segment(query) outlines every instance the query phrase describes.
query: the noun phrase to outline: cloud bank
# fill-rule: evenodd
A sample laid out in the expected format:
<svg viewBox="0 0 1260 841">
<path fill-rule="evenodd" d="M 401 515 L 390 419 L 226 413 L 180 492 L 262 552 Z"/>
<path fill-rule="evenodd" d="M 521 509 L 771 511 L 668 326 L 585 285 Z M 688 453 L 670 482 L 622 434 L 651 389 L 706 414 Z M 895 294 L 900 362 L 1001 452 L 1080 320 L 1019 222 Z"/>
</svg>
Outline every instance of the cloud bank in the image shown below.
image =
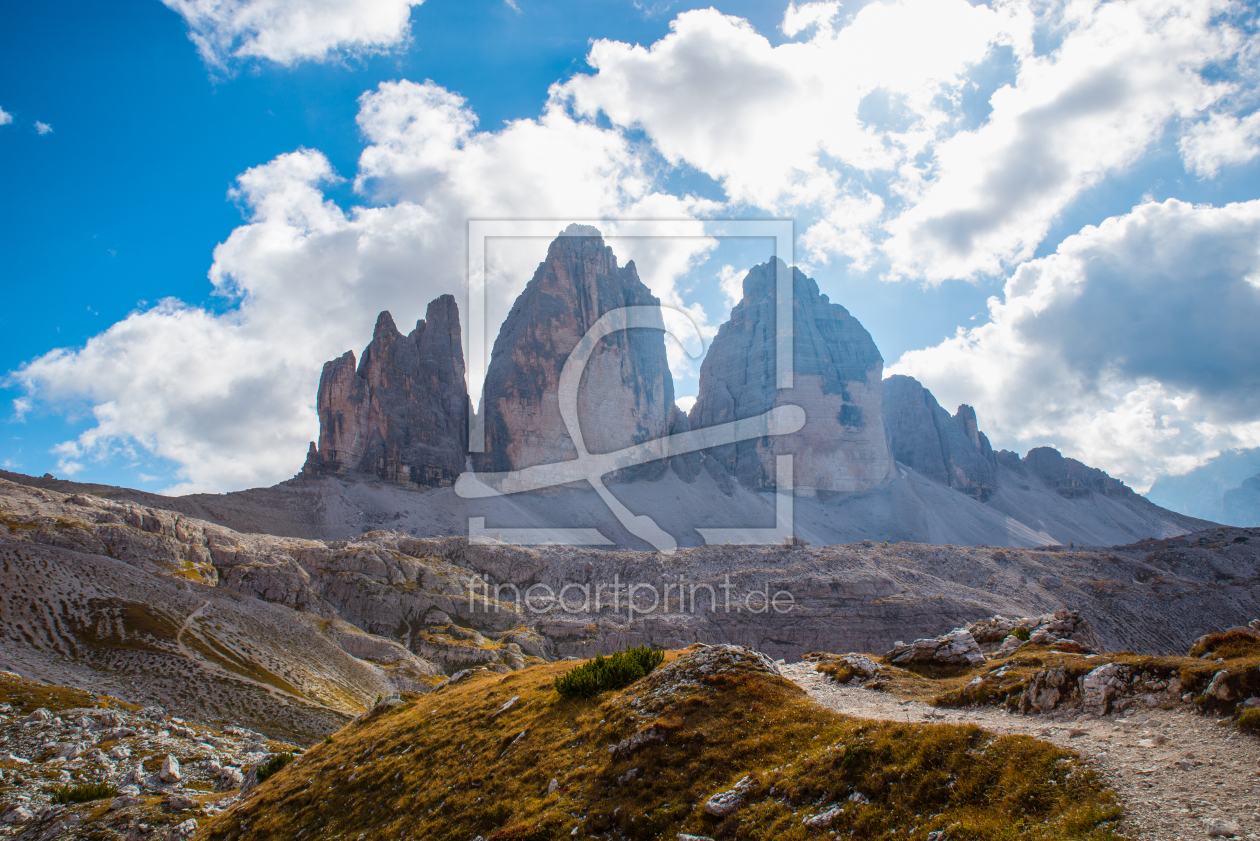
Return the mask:
<svg viewBox="0 0 1260 841">
<path fill-rule="evenodd" d="M 1022 264 L 1006 283 L 1002 298 L 989 299 L 990 323 L 967 330 L 933 348 L 907 353 L 889 372 L 908 374 L 930 383 L 943 404 L 975 403 L 993 437 L 1027 447 L 1051 441 L 1068 452 L 1086 454 L 1091 464 L 1123 476 L 1144 490 L 1159 474 L 1191 468 L 1208 452 L 1260 445 L 1260 335 L 1254 327 L 1260 317 L 1260 200 L 1213 209 L 1172 200 L 1144 204 L 1067 238 L 1052 255 Z"/>
</svg>

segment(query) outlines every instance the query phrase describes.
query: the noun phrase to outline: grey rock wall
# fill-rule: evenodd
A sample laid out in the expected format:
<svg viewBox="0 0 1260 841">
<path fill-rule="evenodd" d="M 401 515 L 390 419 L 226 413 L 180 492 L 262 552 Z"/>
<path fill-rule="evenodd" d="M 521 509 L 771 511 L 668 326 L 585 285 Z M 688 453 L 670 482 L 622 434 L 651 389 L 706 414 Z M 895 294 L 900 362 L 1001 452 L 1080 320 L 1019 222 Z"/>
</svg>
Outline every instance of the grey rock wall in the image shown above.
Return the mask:
<svg viewBox="0 0 1260 841">
<path fill-rule="evenodd" d="M 464 468 L 469 412 L 458 307 L 452 295 L 444 295 L 430 303 L 425 317 L 408 336 L 401 335 L 388 311 L 379 315 L 373 337 L 356 369 L 352 351 L 324 365 L 317 401 L 321 425 L 319 444 L 313 445 L 303 473 L 343 475 L 353 473 L 376 476 L 389 481 L 428 487 L 450 485 Z"/>
<path fill-rule="evenodd" d="M 794 454 L 794 484 L 804 494 L 859 491 L 886 483 L 894 473 L 884 425 L 881 382 L 883 360 L 868 332 L 844 309 L 820 293 L 816 282 L 792 267 L 794 296 L 793 319 L 793 389 L 776 389 L 775 313 L 777 259 L 751 268 L 744 281 L 743 298 L 719 330 L 701 365 L 698 398 L 689 415 L 693 430 L 761 414 L 778 405 L 799 405 L 806 411 L 806 425 L 800 432 L 787 436 L 767 437 L 714 448 L 706 453 L 748 488 L 774 487 L 776 455 Z"/>
<path fill-rule="evenodd" d="M 572 225 L 550 245 L 547 255 L 513 306 L 495 341 L 482 396 L 486 435 L 486 452 L 476 460 L 479 470 L 499 472 L 576 458 L 578 452 L 561 418 L 558 391 L 560 374 L 572 350 L 599 318 L 612 309 L 633 306 L 658 306 L 660 302 L 639 279 L 633 261 L 622 267 L 595 227 Z M 675 425 L 673 384 L 667 362 L 663 331 L 633 328 L 604 337 L 587 363 L 579 388 L 578 417 L 588 453 L 605 453 L 668 435 Z M 658 478 L 667 466 L 662 462 L 635 468 L 627 477 Z"/>
</svg>

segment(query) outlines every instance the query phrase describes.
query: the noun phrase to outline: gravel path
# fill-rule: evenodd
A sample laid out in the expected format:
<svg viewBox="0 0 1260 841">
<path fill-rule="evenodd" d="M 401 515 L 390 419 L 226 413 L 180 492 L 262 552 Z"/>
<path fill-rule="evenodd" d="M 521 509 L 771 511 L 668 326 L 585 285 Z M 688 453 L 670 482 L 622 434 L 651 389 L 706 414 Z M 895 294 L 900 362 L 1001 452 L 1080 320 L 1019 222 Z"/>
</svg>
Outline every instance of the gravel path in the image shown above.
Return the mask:
<svg viewBox="0 0 1260 841">
<path fill-rule="evenodd" d="M 1061 717 L 1012 715 L 992 707 L 960 710 L 937 709 L 917 701 L 903 701 L 887 693 L 837 685 L 816 671 L 812 663 L 793 663 L 779 668 L 821 705 L 850 716 L 882 720 L 960 724 L 973 723 L 993 733 L 1031 735 L 1075 751 L 1108 779 L 1126 805 L 1125 832 L 1132 837 L 1154 841 L 1197 841 L 1208 837 L 1208 828 L 1213 821 L 1235 822 L 1241 838 L 1260 839 L 1260 741 L 1217 723 L 1216 719 L 1182 711 L 1153 709 L 1118 718 L 1070 714 Z"/>
</svg>

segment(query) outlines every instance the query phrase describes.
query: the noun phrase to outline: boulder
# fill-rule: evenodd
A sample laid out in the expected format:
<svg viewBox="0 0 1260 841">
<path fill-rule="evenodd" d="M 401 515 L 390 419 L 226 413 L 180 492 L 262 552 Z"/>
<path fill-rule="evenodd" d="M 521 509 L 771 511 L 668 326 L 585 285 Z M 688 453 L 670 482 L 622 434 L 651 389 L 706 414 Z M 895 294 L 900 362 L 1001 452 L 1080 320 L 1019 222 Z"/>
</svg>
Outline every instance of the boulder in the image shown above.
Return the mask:
<svg viewBox="0 0 1260 841">
<path fill-rule="evenodd" d="M 546 256 L 508 314 L 495 341 L 481 399 L 486 439 L 484 454 L 473 458 L 479 471 L 500 472 L 574 459 L 578 451 L 560 414 L 559 379 L 565 363 L 579 341 L 606 312 L 623 307 L 659 306 L 660 302 L 639 279 L 633 260 L 622 267 L 596 228 L 572 224 L 551 243 Z M 577 420 L 588 453 L 605 453 L 666 437 L 676 425 L 673 383 L 667 361 L 663 329 L 635 329 L 616 332 L 601 340 L 587 362 L 577 393 Z M 622 472 L 622 478 L 659 478 L 667 465 L 656 462 Z"/>
<path fill-rule="evenodd" d="M 704 808 L 705 813 L 714 817 L 723 818 L 733 813 L 743 805 L 745 796 L 753 787 L 752 776 L 745 776 L 730 789 L 711 796 L 706 802 Z"/>
<path fill-rule="evenodd" d="M 1080 686 L 1084 710 L 1095 715 L 1104 715 L 1110 711 L 1112 701 L 1127 689 L 1128 669 L 1120 663 L 1113 662 L 1098 667 L 1089 672 L 1081 678 Z"/>
<path fill-rule="evenodd" d="M 244 775 L 240 768 L 229 766 L 224 766 L 218 773 L 218 791 L 240 788 L 244 783 Z"/>
<path fill-rule="evenodd" d="M 166 836 L 166 841 L 188 841 L 195 836 L 199 825 L 197 819 L 189 818 L 171 829 Z"/>
<path fill-rule="evenodd" d="M 886 659 L 894 665 L 903 666 L 915 664 L 932 664 L 946 666 L 965 666 L 984 665 L 985 657 L 976 641 L 966 629 L 958 628 L 940 637 L 916 640 L 908 645 L 900 644 L 886 654 Z"/>
<path fill-rule="evenodd" d="M 185 794 L 174 794 L 167 797 L 164 804 L 172 811 L 185 811 L 196 808 L 200 805 L 196 799 Z"/>
<path fill-rule="evenodd" d="M 179 761 L 174 755 L 167 754 L 160 767 L 158 774 L 159 778 L 163 783 L 172 784 L 180 781 L 182 777 Z"/>
<path fill-rule="evenodd" d="M 803 820 L 803 825 L 811 829 L 822 830 L 829 829 L 835 821 L 843 812 L 843 807 L 839 806 L 833 806 L 833 807 L 816 816 L 808 817 Z"/>
<path fill-rule="evenodd" d="M 855 492 L 886 484 L 895 474 L 882 411 L 882 358 L 870 335 L 848 311 L 819 292 L 817 283 L 794 267 L 790 270 L 793 289 L 793 382 L 790 390 L 776 387 L 776 295 L 778 270 L 787 268 L 778 258 L 750 269 L 743 282 L 743 296 L 714 339 L 701 365 L 698 397 L 688 416 L 693 430 L 763 414 L 779 405 L 797 405 L 805 411 L 806 424 L 799 432 L 782 436 L 765 436 L 709 449 L 705 455 L 746 487 L 756 489 L 774 487 L 776 479 L 776 455 L 794 455 L 793 482 L 799 492 Z"/>
<path fill-rule="evenodd" d="M 1045 713 L 1054 709 L 1072 687 L 1062 666 L 1037 672 L 1030 681 L 1028 686 L 1020 697 L 1019 707 L 1020 713 Z"/>
<path fill-rule="evenodd" d="M 1242 835 L 1243 831 L 1239 823 L 1222 819 L 1213 819 L 1208 821 L 1206 829 L 1208 837 L 1212 837 L 1233 838 Z"/>
<path fill-rule="evenodd" d="M 14 806 L 3 813 L 0 817 L 0 821 L 12 825 L 28 823 L 34 819 L 34 815 L 30 810 L 23 806 Z"/>
<path fill-rule="evenodd" d="M 622 740 L 617 745 L 609 747 L 609 752 L 612 760 L 617 761 L 626 758 L 651 745 L 665 742 L 665 730 L 658 725 L 653 725 L 648 728 Z"/>
</svg>

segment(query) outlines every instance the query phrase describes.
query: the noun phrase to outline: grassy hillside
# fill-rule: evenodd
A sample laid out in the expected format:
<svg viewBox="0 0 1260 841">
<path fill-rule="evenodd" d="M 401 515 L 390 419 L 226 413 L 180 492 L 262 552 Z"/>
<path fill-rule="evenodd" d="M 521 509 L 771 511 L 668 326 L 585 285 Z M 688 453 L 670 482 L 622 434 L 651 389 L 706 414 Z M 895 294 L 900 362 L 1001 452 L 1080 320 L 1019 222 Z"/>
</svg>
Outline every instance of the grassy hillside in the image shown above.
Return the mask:
<svg viewBox="0 0 1260 841">
<path fill-rule="evenodd" d="M 841 717 L 812 704 L 796 686 L 769 671 L 766 661 L 743 649 L 698 646 L 668 655 L 665 665 L 627 688 L 590 699 L 561 699 L 552 683 L 574 663 L 544 664 L 506 675 L 485 673 L 395 707 L 378 708 L 274 775 L 239 806 L 217 817 L 200 838 L 238 841 L 294 839 L 524 839 L 613 838 L 674 840 L 680 832 L 722 838 L 796 840 L 838 834 L 873 839 L 925 839 L 930 831 L 948 829 L 950 839 L 1110 839 L 1119 810 L 1103 783 L 1068 753 L 1030 738 L 994 737 L 976 728 L 865 722 Z M 704 814 L 710 796 L 730 789 L 747 775 L 743 806 L 725 818 Z M 803 822 L 836 807 L 827 830 L 808 827 Z"/>
</svg>

